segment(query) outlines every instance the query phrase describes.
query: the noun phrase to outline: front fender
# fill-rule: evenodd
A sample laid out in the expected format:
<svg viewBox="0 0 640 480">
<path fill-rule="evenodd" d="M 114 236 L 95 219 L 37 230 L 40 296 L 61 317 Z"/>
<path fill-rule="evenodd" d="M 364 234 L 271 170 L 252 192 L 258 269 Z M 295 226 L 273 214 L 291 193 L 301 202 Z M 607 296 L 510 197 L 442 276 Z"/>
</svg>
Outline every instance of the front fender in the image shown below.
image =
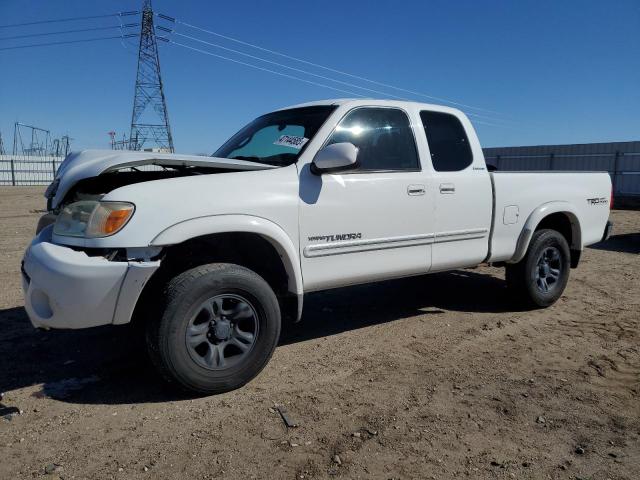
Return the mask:
<svg viewBox="0 0 640 480">
<path fill-rule="evenodd" d="M 267 219 L 255 216 L 235 214 L 231 215 L 216 215 L 194 218 L 177 223 L 160 232 L 150 243 L 151 246 L 165 246 L 178 244 L 193 238 L 209 234 L 238 232 L 259 234 L 272 244 L 282 259 L 288 278 L 288 287 L 289 291 L 301 297 L 303 293 L 303 283 L 298 251 L 294 243 L 287 233 L 277 224 Z"/>
<path fill-rule="evenodd" d="M 520 234 L 514 255 L 507 263 L 516 263 L 523 259 L 528 249 L 532 237 L 537 227 L 544 218 L 555 213 L 563 213 L 569 218 L 572 230 L 572 245 L 569 247 L 575 250 L 582 250 L 582 238 L 579 217 L 576 209 L 571 203 L 563 201 L 554 201 L 543 204 L 538 207 L 529 215 Z"/>
</svg>

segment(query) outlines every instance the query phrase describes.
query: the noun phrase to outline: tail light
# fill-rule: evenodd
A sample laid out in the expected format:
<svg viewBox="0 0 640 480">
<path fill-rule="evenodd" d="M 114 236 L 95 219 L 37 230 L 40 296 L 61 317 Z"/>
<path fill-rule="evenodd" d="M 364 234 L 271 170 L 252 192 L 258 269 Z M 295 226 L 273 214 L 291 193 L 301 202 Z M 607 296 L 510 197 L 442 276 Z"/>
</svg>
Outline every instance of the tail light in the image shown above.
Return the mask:
<svg viewBox="0 0 640 480">
<path fill-rule="evenodd" d="M 610 201 L 610 209 L 611 211 L 614 207 L 614 195 L 613 186 L 611 190 Z"/>
</svg>

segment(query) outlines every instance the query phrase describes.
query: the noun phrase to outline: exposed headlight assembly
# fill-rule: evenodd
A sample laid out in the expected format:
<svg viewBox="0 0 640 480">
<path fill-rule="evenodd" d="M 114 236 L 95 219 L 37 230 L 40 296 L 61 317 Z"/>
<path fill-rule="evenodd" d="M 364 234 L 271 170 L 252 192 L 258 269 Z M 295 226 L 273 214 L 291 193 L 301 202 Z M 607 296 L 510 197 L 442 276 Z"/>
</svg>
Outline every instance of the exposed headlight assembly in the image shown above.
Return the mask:
<svg viewBox="0 0 640 480">
<path fill-rule="evenodd" d="M 65 206 L 58 216 L 54 228 L 54 235 L 90 238 L 97 238 L 113 235 L 122 229 L 133 215 L 135 208 L 133 204 L 126 202 L 79 201 Z"/>
</svg>

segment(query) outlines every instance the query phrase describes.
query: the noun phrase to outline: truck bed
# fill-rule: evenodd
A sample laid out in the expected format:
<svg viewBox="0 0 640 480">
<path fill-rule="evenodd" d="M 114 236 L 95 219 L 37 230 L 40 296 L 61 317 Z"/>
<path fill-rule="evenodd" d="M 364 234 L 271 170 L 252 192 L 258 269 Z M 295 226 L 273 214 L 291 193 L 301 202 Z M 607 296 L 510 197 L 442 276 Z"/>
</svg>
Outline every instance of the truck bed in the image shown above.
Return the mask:
<svg viewBox="0 0 640 480">
<path fill-rule="evenodd" d="M 544 201 L 544 205 L 556 205 L 560 202 L 565 204 L 573 226 L 579 234 L 574 236 L 571 248 L 580 251 L 583 247 L 600 241 L 609 215 L 611 194 L 611 181 L 607 172 L 555 172 L 490 172 L 494 194 L 494 202 L 489 261 L 494 262 L 507 261 L 511 259 L 516 251 L 519 238 L 529 226 L 527 222 Z"/>
</svg>

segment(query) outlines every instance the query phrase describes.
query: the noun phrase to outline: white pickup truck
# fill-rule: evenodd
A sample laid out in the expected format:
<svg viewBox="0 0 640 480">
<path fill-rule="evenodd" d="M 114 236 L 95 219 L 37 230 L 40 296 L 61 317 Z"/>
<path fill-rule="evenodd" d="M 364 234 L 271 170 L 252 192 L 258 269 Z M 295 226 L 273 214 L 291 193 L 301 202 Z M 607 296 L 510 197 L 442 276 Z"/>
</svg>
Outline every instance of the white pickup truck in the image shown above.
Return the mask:
<svg viewBox="0 0 640 480">
<path fill-rule="evenodd" d="M 262 115 L 238 132 L 210 157 L 119 151 L 85 151 L 68 155 L 46 193 L 49 213 L 40 220 L 37 234 L 25 254 L 22 267 L 26 310 L 35 328 L 80 328 L 143 321 L 149 354 L 163 376 L 185 389 L 206 393 L 224 392 L 247 383 L 264 368 L 278 343 L 282 319 L 300 319 L 304 293 L 349 285 L 468 267 L 484 263 L 506 266 L 506 280 L 512 294 L 533 307 L 547 307 L 558 299 L 567 284 L 570 267 L 576 267 L 584 247 L 607 238 L 611 228 L 609 218 L 611 183 L 607 173 L 543 173 L 489 172 L 477 136 L 468 118 L 460 111 L 446 107 L 408 102 L 365 100 L 333 100 L 299 105 Z"/>
</svg>

